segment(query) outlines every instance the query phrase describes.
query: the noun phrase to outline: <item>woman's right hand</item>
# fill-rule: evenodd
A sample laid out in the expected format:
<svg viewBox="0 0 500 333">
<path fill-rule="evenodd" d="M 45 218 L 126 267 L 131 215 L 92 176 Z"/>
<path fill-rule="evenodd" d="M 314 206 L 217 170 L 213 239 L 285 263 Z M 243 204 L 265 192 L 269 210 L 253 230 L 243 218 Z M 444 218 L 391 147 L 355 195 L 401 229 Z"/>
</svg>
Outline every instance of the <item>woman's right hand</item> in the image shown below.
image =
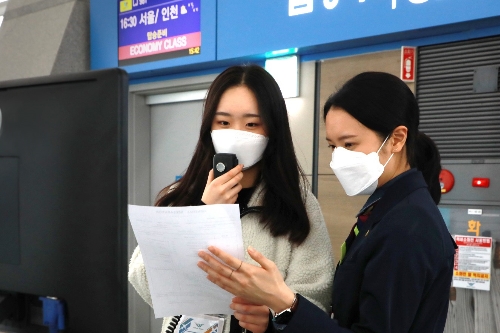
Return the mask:
<svg viewBox="0 0 500 333">
<path fill-rule="evenodd" d="M 244 262 L 236 258 L 214 246 L 208 246 L 209 253 L 202 250 L 198 252 L 199 257 L 205 261 L 198 261 L 198 266 L 208 274 L 207 279 L 232 294 L 254 304 L 260 304 L 265 305 L 276 312 L 280 312 L 291 306 L 295 297 L 295 293 L 286 284 L 281 273 L 274 262 L 268 259 L 250 245 L 247 251 L 250 256 L 258 265 Z"/>
<path fill-rule="evenodd" d="M 239 325 L 244 328 L 254 333 L 263 333 L 267 330 L 269 323 L 269 310 L 267 306 L 261 305 L 257 305 L 246 300 L 240 297 L 235 297 L 232 301 L 230 308 L 235 311 L 234 314 L 235 318 L 239 321 Z"/>
<path fill-rule="evenodd" d="M 243 177 L 242 169 L 244 165 L 240 164 L 214 180 L 213 168 L 209 173 L 206 186 L 201 201 L 207 205 L 212 204 L 233 204 L 236 202 L 238 194 L 242 188 L 240 182 Z"/>
</svg>

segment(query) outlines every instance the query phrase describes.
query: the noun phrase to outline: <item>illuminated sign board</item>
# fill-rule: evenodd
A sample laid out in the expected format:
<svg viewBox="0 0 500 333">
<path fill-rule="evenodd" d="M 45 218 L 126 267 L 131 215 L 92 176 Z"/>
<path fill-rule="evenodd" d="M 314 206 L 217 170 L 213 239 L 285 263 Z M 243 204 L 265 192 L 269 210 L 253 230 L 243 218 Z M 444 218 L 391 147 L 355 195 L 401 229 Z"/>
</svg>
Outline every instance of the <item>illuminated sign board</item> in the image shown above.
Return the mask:
<svg viewBox="0 0 500 333">
<path fill-rule="evenodd" d="M 289 16 L 293 16 L 298 15 L 305 14 L 313 12 L 314 6 L 313 0 L 289 0 Z M 330 10 L 335 9 L 339 4 L 339 0 L 323 0 L 322 3 L 325 9 Z M 430 0 L 407 0 L 413 4 L 422 4 L 427 2 Z M 397 9 L 397 0 L 391 0 L 391 9 Z M 361 3 L 363 3 L 367 0 L 357 0 Z"/>
<path fill-rule="evenodd" d="M 291 48 L 309 48 L 308 53 L 328 51 L 336 44 L 341 49 L 349 48 L 379 43 L 383 41 L 405 40 L 433 36 L 437 34 L 465 31 L 479 28 L 477 20 L 484 20 L 484 26 L 488 27 L 487 19 L 500 19 L 500 0 L 283 0 L 279 1 L 261 0 L 244 1 L 227 0 L 219 2 L 217 10 L 217 60 L 231 59 L 264 54 L 269 51 Z"/>
<path fill-rule="evenodd" d="M 118 66 L 125 66 L 148 62 L 201 54 L 201 39 L 200 0 L 119 0 L 118 16 Z"/>
<path fill-rule="evenodd" d="M 213 68 L 229 62 L 266 58 L 268 52 L 295 49 L 284 54 L 298 53 L 304 56 L 321 54 L 325 52 L 349 50 L 362 47 L 397 42 L 397 47 L 404 45 L 426 45 L 445 41 L 498 35 L 500 12 L 499 0 L 268 0 L 206 0 L 200 8 L 201 0 L 126 0 L 116 1 L 90 0 L 90 42 L 91 70 L 119 66 L 123 67 L 134 78 L 185 72 L 187 66 L 191 69 Z M 435 36 L 439 39 L 430 41 L 421 41 L 416 44 L 411 41 Z"/>
</svg>

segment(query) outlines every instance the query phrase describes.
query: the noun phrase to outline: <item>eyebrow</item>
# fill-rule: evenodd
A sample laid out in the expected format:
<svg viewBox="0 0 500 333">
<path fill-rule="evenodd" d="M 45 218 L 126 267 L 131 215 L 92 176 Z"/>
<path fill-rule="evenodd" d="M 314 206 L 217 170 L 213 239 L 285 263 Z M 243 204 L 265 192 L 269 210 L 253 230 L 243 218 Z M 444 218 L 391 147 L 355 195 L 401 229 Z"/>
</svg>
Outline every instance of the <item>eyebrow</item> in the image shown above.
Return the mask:
<svg viewBox="0 0 500 333">
<path fill-rule="evenodd" d="M 352 138 L 356 137 L 356 135 L 352 134 L 346 134 L 348 135 L 344 135 L 338 138 L 339 141 L 341 141 Z"/>
<path fill-rule="evenodd" d="M 338 138 L 338 141 L 342 141 L 348 139 L 356 137 L 356 135 L 352 134 L 347 134 L 345 135 L 344 135 Z M 332 140 L 327 137 L 326 136 L 326 141 L 332 142 Z"/>
<path fill-rule="evenodd" d="M 260 115 L 258 114 L 249 113 L 245 113 L 244 115 L 243 113 L 243 117 L 248 118 L 252 117 L 253 118 L 255 117 L 260 118 Z M 215 115 L 228 116 L 233 116 L 229 113 L 221 111 L 217 111 L 215 114 Z"/>
</svg>

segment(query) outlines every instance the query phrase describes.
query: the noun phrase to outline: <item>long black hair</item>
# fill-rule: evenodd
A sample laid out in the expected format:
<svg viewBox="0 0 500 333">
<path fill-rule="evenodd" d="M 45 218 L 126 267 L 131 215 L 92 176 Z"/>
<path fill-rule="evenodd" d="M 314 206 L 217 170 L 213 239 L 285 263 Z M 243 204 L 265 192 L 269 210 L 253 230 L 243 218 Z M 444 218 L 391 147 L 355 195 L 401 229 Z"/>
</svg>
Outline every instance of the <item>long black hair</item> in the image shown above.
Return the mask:
<svg viewBox="0 0 500 333">
<path fill-rule="evenodd" d="M 307 181 L 297 161 L 292 141 L 286 106 L 280 90 L 276 82 L 270 74 L 260 66 L 253 65 L 233 66 L 225 70 L 214 80 L 209 89 L 205 103 L 198 142 L 190 163 L 183 177 L 179 180 L 163 189 L 158 195 L 155 206 L 184 206 L 195 205 L 199 203 L 206 185 L 206 178 L 212 166 L 212 159 L 215 152 L 211 137 L 211 128 L 222 94 L 230 88 L 238 86 L 246 86 L 255 96 L 259 107 L 260 115 L 266 129 L 269 140 L 260 163 L 260 181 L 264 187 L 261 217 L 260 221 L 275 237 L 287 235 L 290 241 L 296 244 L 301 244 L 306 238 L 310 230 L 310 226 L 300 185 L 305 185 Z"/>
<path fill-rule="evenodd" d="M 330 96 L 326 102 L 323 109 L 325 119 L 328 112 L 333 106 L 343 109 L 365 126 L 374 131 L 383 139 L 392 133 L 395 128 L 402 125 L 408 128 L 406 143 L 406 156 L 410 167 L 417 167 L 423 174 L 432 197 L 436 204 L 440 202 L 441 192 L 439 181 L 439 175 L 441 168 L 439 151 L 432 139 L 418 130 L 419 124 L 419 108 L 414 94 L 404 82 L 394 75 L 381 72 L 365 72 L 357 75 L 348 81 L 335 93 Z"/>
</svg>

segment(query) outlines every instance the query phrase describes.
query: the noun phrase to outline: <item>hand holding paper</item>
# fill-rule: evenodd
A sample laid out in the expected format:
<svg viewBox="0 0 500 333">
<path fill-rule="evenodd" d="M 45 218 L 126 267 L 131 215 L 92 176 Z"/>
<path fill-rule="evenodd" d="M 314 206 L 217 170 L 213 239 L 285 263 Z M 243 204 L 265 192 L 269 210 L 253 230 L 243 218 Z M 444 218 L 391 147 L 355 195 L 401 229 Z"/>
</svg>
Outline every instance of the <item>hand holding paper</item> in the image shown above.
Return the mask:
<svg viewBox="0 0 500 333">
<path fill-rule="evenodd" d="M 129 205 L 129 218 L 141 250 L 146 269 L 155 314 L 157 318 L 181 314 L 189 314 L 193 315 L 205 313 L 229 314 L 233 312 L 229 307 L 233 296 L 210 282 L 196 265 L 199 259 L 197 254 L 199 250 L 204 250 L 213 245 L 242 260 L 244 255 L 241 225 L 238 205 L 215 205 L 180 207 L 154 207 Z"/>
</svg>

